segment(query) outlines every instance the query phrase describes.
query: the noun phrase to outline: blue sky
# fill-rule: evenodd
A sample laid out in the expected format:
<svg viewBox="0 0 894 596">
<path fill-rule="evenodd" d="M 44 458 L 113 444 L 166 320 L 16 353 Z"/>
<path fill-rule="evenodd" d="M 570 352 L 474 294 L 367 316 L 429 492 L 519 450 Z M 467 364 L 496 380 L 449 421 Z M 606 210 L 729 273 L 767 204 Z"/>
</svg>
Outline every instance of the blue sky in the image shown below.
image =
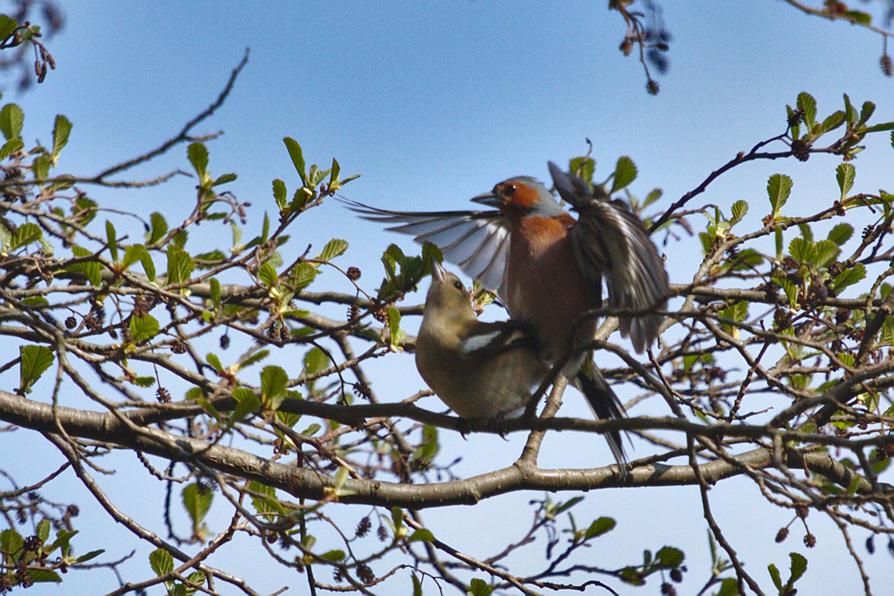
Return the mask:
<svg viewBox="0 0 894 596">
<path fill-rule="evenodd" d="M 879 73 L 880 40 L 846 25 L 809 18 L 774 0 L 667 2 L 665 18 L 673 34 L 670 71 L 658 96 L 647 96 L 639 64 L 618 52 L 624 23 L 600 1 L 302 2 L 251 3 L 237 2 L 144 3 L 83 0 L 66 4 L 67 27 L 50 45 L 59 65 L 43 85 L 22 97 L 6 96 L 25 108 L 27 138 L 48 139 L 54 114 L 65 113 L 75 125 L 60 168 L 87 175 L 158 144 L 211 102 L 247 46 L 251 59 L 224 108 L 196 132 L 226 132 L 209 146 L 214 173 L 238 172 L 232 191 L 253 203 L 251 225 L 259 226 L 263 210 L 272 210 L 270 180 L 280 177 L 294 189 L 296 176 L 280 139 L 288 134 L 301 142 L 308 160 L 326 164 L 335 155 L 346 172 L 364 175 L 345 189 L 346 196 L 381 206 L 402 209 L 462 208 L 468 199 L 510 175 L 546 176 L 547 159 L 561 162 L 586 150 L 585 138 L 592 139 L 603 178 L 619 155 L 631 155 L 641 172 L 632 192 L 643 195 L 656 185 L 665 191 L 662 209 L 739 151 L 784 130 L 784 107 L 803 89 L 815 94 L 822 113 L 838 108 L 844 91 L 856 101 L 877 100 L 879 120 L 894 120 L 894 83 Z M 857 593 L 860 581 L 830 523 L 810 519 L 821 542 L 810 552 L 800 546 L 798 532 L 783 546 L 771 542 L 789 515 L 767 507 L 749 482 L 733 480 L 711 491 L 715 513 L 752 573 L 769 587 L 765 568 L 770 561 L 786 567 L 789 550 L 805 553 L 810 562 L 802 593 Z M 696 488 L 592 493 L 580 508 L 580 517 L 617 516 L 620 527 L 598 544 L 594 556 L 606 567 L 637 560 L 640 546 L 681 545 L 687 552 L 693 592 L 703 582 L 708 550 Z M 766 178 L 779 170 L 796 181 L 788 212 L 805 214 L 837 198 L 832 158 L 749 165 L 719 179 L 698 202 L 726 206 L 741 198 L 753 204 L 747 225 L 758 221 L 766 202 Z M 426 513 L 435 534 L 471 553 L 485 555 L 514 534 L 508 509 L 527 519 L 524 503 L 540 495 L 515 495 L 490 500 L 475 507 Z M 334 202 L 306 215 L 290 250 L 341 236 L 352 242 L 345 263 L 360 266 L 371 289 L 379 278 L 378 256 L 391 241 L 413 250 L 410 242 L 354 219 Z M 124 193 L 94 192 L 123 209 L 163 211 L 172 221 L 190 209 L 193 181 L 181 178 L 162 188 Z M 482 469 L 466 463 L 468 473 L 510 463 L 524 437 L 443 437 L 444 450 L 473 460 L 482 452 L 493 453 Z M 590 437 L 550 436 L 542 465 L 584 466 L 604 463 L 609 452 Z M 294 581 L 293 593 L 303 593 L 303 579 L 269 566 L 263 553 L 250 560 L 233 547 L 218 554 L 217 565 L 232 565 L 269 591 Z M 408 356 L 371 366 L 381 394 L 397 401 L 421 387 Z M 137 460 L 121 456 L 111 490 L 148 524 L 159 524 L 160 514 L 128 476 Z M 888 183 L 894 157 L 880 139 L 857 162 L 857 190 L 872 191 Z M 684 283 L 701 257 L 691 241 L 667 249 L 671 280 Z M 62 588 L 40 587 L 38 594 L 113 588 L 111 573 L 70 574 Z M 110 553 L 128 550 L 129 536 L 86 505 L 84 519 L 107 531 Z M 147 178 L 186 164 L 184 147 L 138 171 Z M 22 431 L 1 439 L 4 451 L 23 456 L 33 440 Z M 878 580 L 894 578 L 890 559 L 880 553 L 866 560 Z M 134 579 L 149 574 L 143 546 L 128 570 Z M 584 406 L 569 395 L 566 413 L 587 416 Z M 282 354 L 281 362 L 296 364 L 300 355 Z M 40 450 L 41 456 L 57 462 L 55 452 Z"/>
</svg>

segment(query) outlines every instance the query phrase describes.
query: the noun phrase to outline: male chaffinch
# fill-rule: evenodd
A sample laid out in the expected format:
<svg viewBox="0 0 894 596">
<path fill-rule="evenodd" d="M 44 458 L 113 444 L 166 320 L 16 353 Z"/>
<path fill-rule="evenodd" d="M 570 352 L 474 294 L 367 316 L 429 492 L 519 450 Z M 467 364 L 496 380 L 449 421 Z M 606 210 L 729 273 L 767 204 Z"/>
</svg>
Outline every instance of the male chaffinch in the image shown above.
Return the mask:
<svg viewBox="0 0 894 596">
<path fill-rule="evenodd" d="M 439 247 L 447 260 L 452 261 L 487 288 L 496 291 L 505 304 L 512 319 L 531 326 L 545 358 L 553 364 L 568 359 L 562 373 L 581 388 L 599 417 L 621 417 L 624 411 L 592 360 L 576 348 L 592 339 L 596 328 L 596 318 L 581 320 L 584 312 L 602 306 L 602 283 L 604 278 L 610 308 L 637 312 L 664 307 L 669 292 L 668 279 L 664 264 L 641 221 L 621 201 L 613 200 L 600 185 L 591 190 L 584 181 L 549 162 L 549 170 L 558 194 L 579 214 L 578 220 L 561 207 L 544 185 L 528 176 L 517 176 L 496 184 L 491 192 L 474 197 L 472 201 L 496 209 L 481 211 L 404 212 L 380 209 L 349 200 L 352 209 L 368 219 L 393 224 L 387 229 L 413 235 L 418 242 L 430 241 Z M 657 338 L 662 317 L 654 313 L 619 317 L 622 336 L 629 337 L 636 352 L 641 352 Z M 623 460 L 619 442 L 612 447 L 619 462 Z"/>
<path fill-rule="evenodd" d="M 417 336 L 415 358 L 418 371 L 432 390 L 462 418 L 489 419 L 513 414 L 524 408 L 532 397 L 532 391 L 549 375 L 549 367 L 540 356 L 533 339 L 515 324 L 479 322 L 472 307 L 469 293 L 459 278 L 436 265 L 426 299 L 423 319 Z"/>
</svg>

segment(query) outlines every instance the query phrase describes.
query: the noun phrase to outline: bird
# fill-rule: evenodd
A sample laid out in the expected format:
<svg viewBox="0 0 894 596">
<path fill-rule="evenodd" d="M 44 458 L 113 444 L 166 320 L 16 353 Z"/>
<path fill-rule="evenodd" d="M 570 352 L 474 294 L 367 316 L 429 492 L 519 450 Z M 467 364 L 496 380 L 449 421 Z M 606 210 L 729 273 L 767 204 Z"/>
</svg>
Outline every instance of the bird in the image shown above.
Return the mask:
<svg viewBox="0 0 894 596">
<path fill-rule="evenodd" d="M 621 335 L 629 338 L 635 351 L 640 354 L 657 338 L 663 317 L 653 311 L 665 309 L 670 290 L 664 263 L 641 220 L 621 200 L 613 200 L 601 184 L 591 187 L 578 176 L 562 171 L 554 162 L 547 162 L 555 190 L 577 216 L 564 209 L 543 183 L 530 176 L 514 176 L 496 184 L 490 192 L 473 197 L 471 201 L 489 209 L 422 212 L 386 210 L 342 197 L 350 209 L 366 219 L 388 224 L 388 230 L 411 235 L 420 243 L 430 242 L 439 247 L 445 259 L 456 264 L 485 288 L 495 291 L 506 307 L 512 320 L 530 326 L 546 362 L 563 365 L 561 373 L 581 390 L 598 418 L 623 418 L 624 409 L 593 360 L 592 352 L 580 349 L 594 338 L 597 320 L 586 312 L 603 306 L 602 285 L 607 289 L 607 307 L 632 314 L 618 316 Z M 619 465 L 626 461 L 618 433 L 606 435 Z"/>
<path fill-rule="evenodd" d="M 415 362 L 420 375 L 439 398 L 462 418 L 486 421 L 513 417 L 522 413 L 532 397 L 532 393 L 547 377 L 551 368 L 541 356 L 535 340 L 518 325 L 507 322 L 480 322 L 471 303 L 470 294 L 458 276 L 445 270 L 435 262 L 415 346 Z"/>
</svg>

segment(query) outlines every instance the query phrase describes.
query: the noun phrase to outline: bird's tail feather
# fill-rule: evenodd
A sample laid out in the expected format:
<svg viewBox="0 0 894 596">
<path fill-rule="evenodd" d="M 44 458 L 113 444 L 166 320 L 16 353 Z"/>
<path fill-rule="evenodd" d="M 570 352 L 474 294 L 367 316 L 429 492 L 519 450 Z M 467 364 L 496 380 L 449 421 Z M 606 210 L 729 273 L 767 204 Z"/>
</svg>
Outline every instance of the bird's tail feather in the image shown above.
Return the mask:
<svg viewBox="0 0 894 596">
<path fill-rule="evenodd" d="M 626 413 L 619 399 L 605 379 L 593 360 L 591 355 L 587 355 L 578 372 L 574 382 L 575 387 L 584 395 L 593 412 L 598 418 L 607 420 L 626 417 Z M 627 458 L 623 448 L 621 432 L 616 430 L 605 433 L 605 437 L 622 474 L 626 476 L 626 470 Z"/>
</svg>

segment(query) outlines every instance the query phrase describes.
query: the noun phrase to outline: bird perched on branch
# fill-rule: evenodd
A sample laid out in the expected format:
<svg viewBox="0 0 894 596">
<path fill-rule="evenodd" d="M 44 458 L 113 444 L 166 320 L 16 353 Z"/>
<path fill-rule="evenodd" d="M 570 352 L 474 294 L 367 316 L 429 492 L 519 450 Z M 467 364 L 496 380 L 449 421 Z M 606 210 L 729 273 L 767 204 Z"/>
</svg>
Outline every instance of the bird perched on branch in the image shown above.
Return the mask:
<svg viewBox="0 0 894 596">
<path fill-rule="evenodd" d="M 427 294 L 422 323 L 416 341 L 415 361 L 420 374 L 432 390 L 461 417 L 475 419 L 492 419 L 520 412 L 530 401 L 533 390 L 549 375 L 549 367 L 541 357 L 532 337 L 513 324 L 480 322 L 472 307 L 469 293 L 459 278 L 436 264 L 433 271 L 431 284 Z"/>
<path fill-rule="evenodd" d="M 427 241 L 439 246 L 446 259 L 455 263 L 488 289 L 496 290 L 513 320 L 531 326 L 545 359 L 552 364 L 564 362 L 563 374 L 582 389 L 595 413 L 602 418 L 623 417 L 623 409 L 589 354 L 579 349 L 595 336 L 596 318 L 585 313 L 602 307 L 602 284 L 607 288 L 607 307 L 632 313 L 618 317 L 621 335 L 629 338 L 636 352 L 641 352 L 657 338 L 662 316 L 649 312 L 664 308 L 669 292 L 668 279 L 664 264 L 641 221 L 621 201 L 613 200 L 600 185 L 591 189 L 587 183 L 550 162 L 549 169 L 556 190 L 578 215 L 577 219 L 562 207 L 544 185 L 529 176 L 517 176 L 496 184 L 491 192 L 474 197 L 472 201 L 493 209 L 428 212 L 390 211 L 347 200 L 351 208 L 365 218 L 390 224 L 389 230 L 413 235 L 419 243 Z M 608 439 L 618 462 L 625 461 L 619 440 Z"/>
</svg>

